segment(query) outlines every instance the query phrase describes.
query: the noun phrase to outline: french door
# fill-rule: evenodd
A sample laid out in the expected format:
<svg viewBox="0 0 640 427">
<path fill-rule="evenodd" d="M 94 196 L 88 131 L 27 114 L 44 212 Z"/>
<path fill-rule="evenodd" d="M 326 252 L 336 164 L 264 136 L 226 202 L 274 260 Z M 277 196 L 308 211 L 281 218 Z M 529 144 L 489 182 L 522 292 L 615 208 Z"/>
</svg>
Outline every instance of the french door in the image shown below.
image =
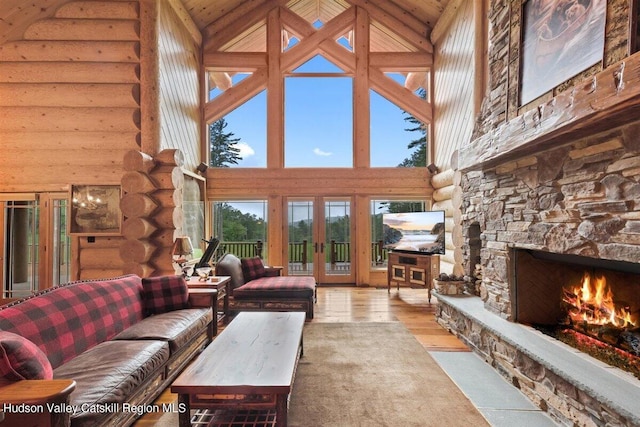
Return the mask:
<svg viewBox="0 0 640 427">
<path fill-rule="evenodd" d="M 0 241 L 2 245 L 0 249 L 0 276 L 2 280 L 2 290 L 0 296 L 0 304 L 30 295 L 36 291 L 67 282 L 70 278 L 70 240 L 66 230 L 68 193 L 31 193 L 29 194 L 0 194 Z"/>
<path fill-rule="evenodd" d="M 354 247 L 352 240 L 353 231 L 352 216 L 353 203 L 350 197 L 315 197 L 311 198 L 287 198 L 287 217 L 288 231 L 287 235 L 288 261 L 288 274 L 314 276 L 318 284 L 355 284 Z"/>
</svg>

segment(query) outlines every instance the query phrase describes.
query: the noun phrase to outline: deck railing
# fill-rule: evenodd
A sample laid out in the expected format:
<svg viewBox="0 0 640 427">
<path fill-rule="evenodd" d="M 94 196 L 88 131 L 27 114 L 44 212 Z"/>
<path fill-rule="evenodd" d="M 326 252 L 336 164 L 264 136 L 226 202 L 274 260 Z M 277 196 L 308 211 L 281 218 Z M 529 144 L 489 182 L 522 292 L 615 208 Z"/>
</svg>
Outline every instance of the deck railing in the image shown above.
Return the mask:
<svg viewBox="0 0 640 427">
<path fill-rule="evenodd" d="M 222 253 L 228 252 L 232 253 L 240 258 L 263 257 L 263 241 L 245 242 L 230 242 L 222 241 L 221 248 Z M 312 261 L 312 255 L 314 252 L 313 244 L 306 240 L 288 244 L 288 263 L 300 263 L 304 265 Z M 328 248 L 324 248 L 326 255 L 326 261 L 332 264 L 351 262 L 351 253 L 350 242 L 339 242 L 331 240 Z M 388 254 L 381 241 L 371 242 L 371 259 L 372 265 L 382 265 L 388 258 Z"/>
</svg>

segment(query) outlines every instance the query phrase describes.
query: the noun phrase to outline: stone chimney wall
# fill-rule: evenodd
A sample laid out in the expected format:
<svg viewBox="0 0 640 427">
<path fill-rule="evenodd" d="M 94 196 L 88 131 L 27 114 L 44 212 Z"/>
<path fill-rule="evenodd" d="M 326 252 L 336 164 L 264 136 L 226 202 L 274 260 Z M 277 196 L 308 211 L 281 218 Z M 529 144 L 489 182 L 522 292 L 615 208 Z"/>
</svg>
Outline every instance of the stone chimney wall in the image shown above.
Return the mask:
<svg viewBox="0 0 640 427">
<path fill-rule="evenodd" d="M 515 247 L 558 253 L 640 263 L 640 124 L 634 124 L 532 156 L 516 160 L 482 172 L 469 172 L 463 176 L 462 183 L 464 196 L 462 221 L 465 229 L 477 222 L 481 230 L 483 278 L 480 293 L 487 309 L 503 317 L 511 319 L 510 270 L 510 250 Z M 465 259 L 469 259 L 469 247 L 464 247 Z"/>
</svg>

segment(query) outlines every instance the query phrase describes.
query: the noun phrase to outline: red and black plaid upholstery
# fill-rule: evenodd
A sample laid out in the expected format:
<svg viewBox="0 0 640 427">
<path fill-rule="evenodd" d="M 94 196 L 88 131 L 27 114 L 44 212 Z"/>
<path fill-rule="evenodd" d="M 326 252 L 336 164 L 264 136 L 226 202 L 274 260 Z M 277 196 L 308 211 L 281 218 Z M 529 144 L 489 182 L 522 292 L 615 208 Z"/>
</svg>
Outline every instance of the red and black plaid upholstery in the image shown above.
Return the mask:
<svg viewBox="0 0 640 427">
<path fill-rule="evenodd" d="M 144 318 L 142 295 L 142 282 L 138 276 L 130 275 L 112 279 L 75 282 L 45 290 L 25 299 L 0 307 L 0 330 L 13 332 L 31 341 L 41 349 L 47 356 L 54 369 L 97 344 L 110 339 L 128 327 Z"/>
<path fill-rule="evenodd" d="M 147 315 L 159 314 L 175 310 L 189 308 L 188 297 L 188 288 L 183 276 L 178 275 L 172 276 L 163 276 L 146 278 L 142 279 L 144 307 Z"/>
<path fill-rule="evenodd" d="M 241 264 L 245 283 L 265 276 L 265 268 L 262 259 L 258 257 L 254 257 L 250 258 L 241 258 Z"/>
<path fill-rule="evenodd" d="M 276 277 L 263 277 L 249 282 L 233 290 L 233 296 L 240 299 L 244 298 L 267 297 L 281 298 L 298 297 L 311 297 L 315 294 L 316 283 L 314 278 L 309 276 L 278 276 Z"/>
<path fill-rule="evenodd" d="M 30 341 L 20 336 L 10 332 L 0 331 L 0 377 L 10 381 L 17 381 L 25 379 L 53 379 L 53 371 L 50 362 L 40 348 Z"/>
</svg>

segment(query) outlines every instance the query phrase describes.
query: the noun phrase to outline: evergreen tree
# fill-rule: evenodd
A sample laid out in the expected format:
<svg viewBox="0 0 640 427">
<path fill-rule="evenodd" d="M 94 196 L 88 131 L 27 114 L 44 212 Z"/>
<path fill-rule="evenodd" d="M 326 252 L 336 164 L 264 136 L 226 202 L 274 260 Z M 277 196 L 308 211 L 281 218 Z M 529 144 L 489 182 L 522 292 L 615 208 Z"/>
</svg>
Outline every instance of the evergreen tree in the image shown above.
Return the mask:
<svg viewBox="0 0 640 427">
<path fill-rule="evenodd" d="M 408 116 L 403 119 L 414 127 L 404 129 L 409 132 L 419 132 L 420 136 L 419 138 L 411 141 L 406 148 L 415 150 L 410 156 L 402 161 L 397 167 L 426 167 L 427 153 L 426 149 L 427 147 L 427 129 L 425 125 L 413 116 L 405 112 Z M 426 92 L 424 89 L 420 89 L 419 95 L 422 99 L 426 98 Z"/>
<path fill-rule="evenodd" d="M 231 132 L 225 133 L 225 129 L 228 125 L 223 117 L 215 122 L 209 125 L 210 153 L 210 166 L 217 167 L 228 167 L 232 164 L 238 164 L 238 161 L 243 159 L 241 158 L 240 151 L 235 145 L 241 140 L 238 138 L 233 138 L 234 134 Z"/>
</svg>

